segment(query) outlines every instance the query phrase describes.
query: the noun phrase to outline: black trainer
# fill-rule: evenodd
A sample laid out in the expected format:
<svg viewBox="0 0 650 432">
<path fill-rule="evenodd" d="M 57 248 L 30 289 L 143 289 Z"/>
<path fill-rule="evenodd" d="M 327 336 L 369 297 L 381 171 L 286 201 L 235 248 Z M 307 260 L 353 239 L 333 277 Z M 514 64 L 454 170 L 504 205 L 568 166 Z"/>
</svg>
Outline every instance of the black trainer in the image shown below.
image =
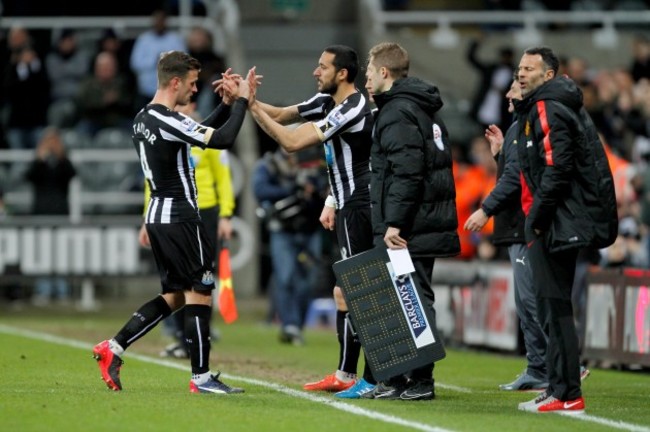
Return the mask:
<svg viewBox="0 0 650 432">
<path fill-rule="evenodd" d="M 219 379 L 220 373 L 215 374 L 217 375 L 212 375 L 210 379 L 206 383 L 198 385 L 191 381 L 190 382 L 190 393 L 205 393 L 228 394 L 244 393 L 244 389 L 230 386 L 224 383 Z"/>
<path fill-rule="evenodd" d="M 362 395 L 363 398 L 384 399 L 400 399 L 400 396 L 407 386 L 407 380 L 402 376 L 392 378 L 385 382 L 378 383 L 374 390 L 370 394 Z"/>
<path fill-rule="evenodd" d="M 431 400 L 435 398 L 434 384 L 434 380 L 429 380 L 424 380 L 412 381 L 404 391 L 403 390 L 399 397 L 402 400 Z"/>
</svg>

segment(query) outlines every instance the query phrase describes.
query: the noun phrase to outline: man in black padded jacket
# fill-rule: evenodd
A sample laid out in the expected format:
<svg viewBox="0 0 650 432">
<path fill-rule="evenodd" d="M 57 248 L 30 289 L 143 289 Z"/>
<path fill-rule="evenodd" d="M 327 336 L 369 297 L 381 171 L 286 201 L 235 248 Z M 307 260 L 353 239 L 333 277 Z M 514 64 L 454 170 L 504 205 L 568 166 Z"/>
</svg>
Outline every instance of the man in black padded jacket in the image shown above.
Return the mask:
<svg viewBox="0 0 650 432">
<path fill-rule="evenodd" d="M 446 127 L 436 114 L 443 105 L 437 88 L 422 80 L 408 76 L 409 62 L 408 53 L 400 45 L 393 43 L 382 43 L 370 49 L 366 87 L 379 109 L 376 115 L 371 154 L 371 186 L 372 222 L 376 246 L 383 245 L 391 249 L 408 248 L 414 267 L 418 294 L 425 304 L 433 309 L 434 295 L 431 285 L 435 258 L 453 256 L 461 252 L 457 231 L 457 217 L 451 151 Z M 413 400 L 434 399 L 433 361 L 429 365 L 413 370 L 406 376 L 398 376 L 378 385 L 373 393 L 374 398 Z"/>
</svg>

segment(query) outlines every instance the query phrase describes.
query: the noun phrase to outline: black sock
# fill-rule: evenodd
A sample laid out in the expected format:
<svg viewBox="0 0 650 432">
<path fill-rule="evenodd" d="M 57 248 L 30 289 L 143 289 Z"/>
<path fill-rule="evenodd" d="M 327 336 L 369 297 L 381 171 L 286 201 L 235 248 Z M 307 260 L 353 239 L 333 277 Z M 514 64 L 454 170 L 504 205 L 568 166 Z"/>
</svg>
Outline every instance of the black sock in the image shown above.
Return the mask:
<svg viewBox="0 0 650 432">
<path fill-rule="evenodd" d="M 187 350 L 187 345 L 185 335 L 185 308 L 183 307 L 175 312 L 172 317 L 173 321 L 174 329 L 174 336 L 181 345 Z"/>
<path fill-rule="evenodd" d="M 365 364 L 363 373 L 363 377 L 365 381 L 371 384 L 377 384 L 377 382 L 374 378 L 371 371 L 368 361 L 367 356 L 366 357 L 364 352 L 364 362 Z"/>
<path fill-rule="evenodd" d="M 187 345 L 190 356 L 192 374 L 202 374 L 210 371 L 209 361 L 210 347 L 210 326 L 212 307 L 208 305 L 191 304 L 185 306 L 185 333 Z"/>
<path fill-rule="evenodd" d="M 162 296 L 158 296 L 140 307 L 132 316 L 114 338 L 117 343 L 125 350 L 134 342 L 146 334 L 152 329 L 161 321 L 172 313 L 171 309 Z"/>
<path fill-rule="evenodd" d="M 358 361 L 361 347 L 359 341 L 352 335 L 352 330 L 347 321 L 347 311 L 337 311 L 336 323 L 337 325 L 337 334 L 340 347 L 339 356 L 339 370 L 356 375 Z"/>
</svg>

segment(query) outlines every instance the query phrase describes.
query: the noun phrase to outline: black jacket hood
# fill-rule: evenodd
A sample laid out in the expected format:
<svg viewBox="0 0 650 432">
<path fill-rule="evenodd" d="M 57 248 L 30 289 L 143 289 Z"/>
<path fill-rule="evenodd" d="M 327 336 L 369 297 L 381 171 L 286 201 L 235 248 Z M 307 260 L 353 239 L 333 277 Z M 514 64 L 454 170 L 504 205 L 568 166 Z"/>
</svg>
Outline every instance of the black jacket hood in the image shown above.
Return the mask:
<svg viewBox="0 0 650 432">
<path fill-rule="evenodd" d="M 582 92 L 575 82 L 566 76 L 562 76 L 546 82 L 535 90 L 527 97 L 522 100 L 515 100 L 514 104 L 516 112 L 526 112 L 530 109 L 531 105 L 541 100 L 554 100 L 562 104 L 577 113 L 581 108 L 583 104 L 583 97 Z"/>
<path fill-rule="evenodd" d="M 421 79 L 414 77 L 407 77 L 395 81 L 391 89 L 386 92 L 380 94 L 374 95 L 374 99 L 377 106 L 380 110 L 386 103 L 397 98 L 406 98 L 417 104 L 426 112 L 432 116 L 443 107 L 443 103 L 437 88 L 431 84 Z"/>
</svg>

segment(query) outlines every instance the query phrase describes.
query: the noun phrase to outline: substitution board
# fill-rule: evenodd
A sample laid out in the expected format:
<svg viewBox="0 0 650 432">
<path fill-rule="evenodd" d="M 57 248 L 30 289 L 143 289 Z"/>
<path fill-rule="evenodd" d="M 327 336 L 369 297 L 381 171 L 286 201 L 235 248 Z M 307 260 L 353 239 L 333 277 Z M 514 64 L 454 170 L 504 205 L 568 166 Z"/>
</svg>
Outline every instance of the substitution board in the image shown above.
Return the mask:
<svg viewBox="0 0 650 432">
<path fill-rule="evenodd" d="M 350 318 L 358 336 L 375 379 L 381 381 L 444 358 L 445 350 L 436 328 L 434 312 L 419 295 L 411 273 L 396 275 L 386 248 L 379 247 L 337 262 L 333 266 L 338 285 L 342 289 L 349 311 Z"/>
</svg>

